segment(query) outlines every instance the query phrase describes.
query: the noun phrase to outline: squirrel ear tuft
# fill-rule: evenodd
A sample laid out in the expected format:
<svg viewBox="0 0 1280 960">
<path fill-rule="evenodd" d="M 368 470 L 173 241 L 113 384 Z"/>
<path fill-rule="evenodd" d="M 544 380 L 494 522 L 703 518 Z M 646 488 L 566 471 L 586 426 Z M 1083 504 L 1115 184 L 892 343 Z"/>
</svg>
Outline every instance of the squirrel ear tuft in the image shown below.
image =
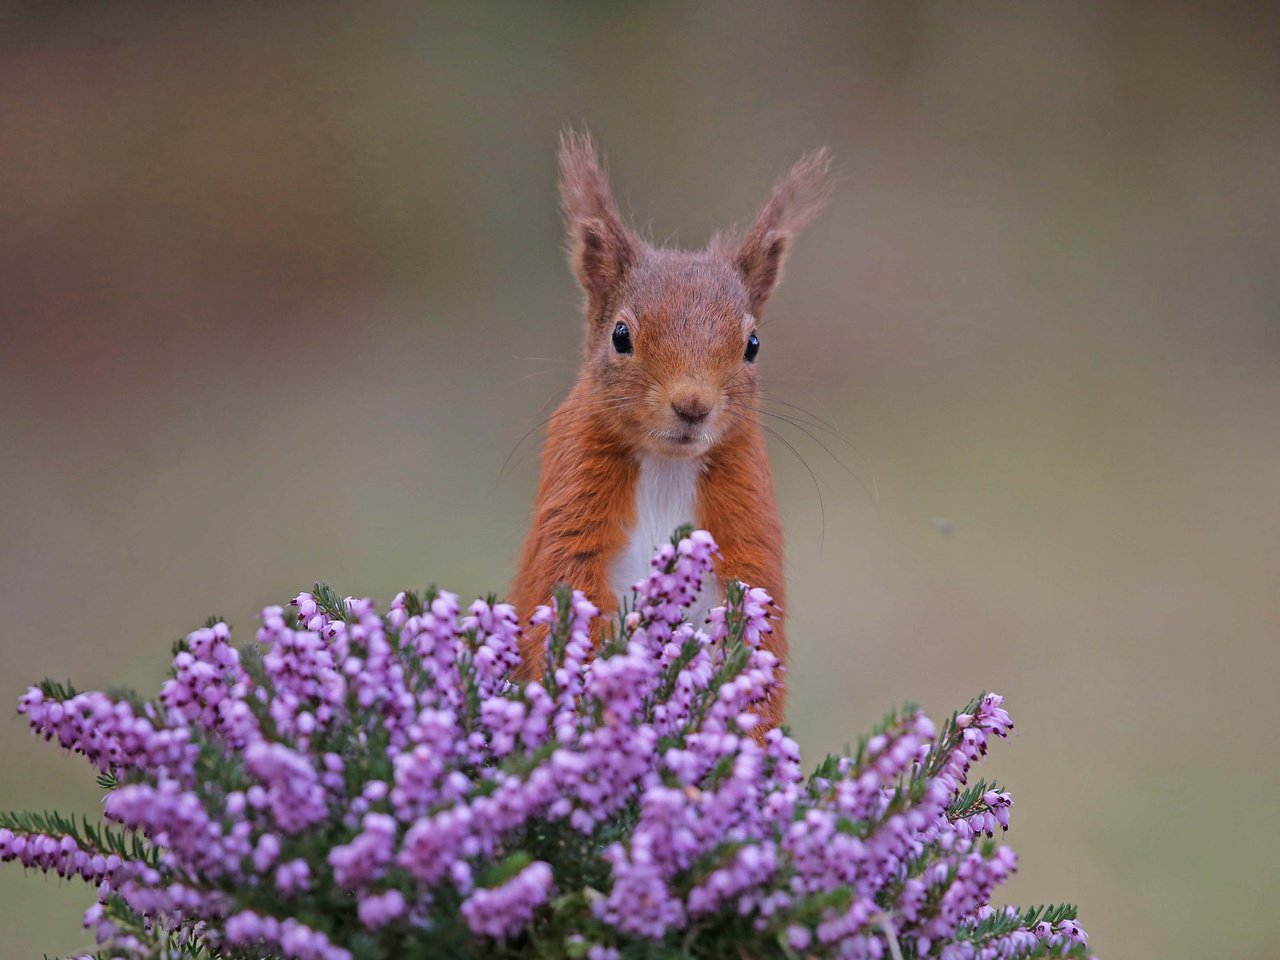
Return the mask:
<svg viewBox="0 0 1280 960">
<path fill-rule="evenodd" d="M 570 130 L 561 135 L 559 152 L 560 190 L 562 207 L 565 218 L 570 261 L 579 282 L 588 295 L 591 312 L 594 316 L 601 311 L 636 261 L 639 244 L 622 220 L 605 170 L 589 134 Z"/>
<path fill-rule="evenodd" d="M 832 190 L 830 153 L 825 147 L 805 156 L 779 181 L 742 242 L 733 256 L 734 263 L 746 285 L 752 314 L 757 315 L 779 281 L 784 261 L 793 238 L 820 213 L 830 200 Z"/>
</svg>

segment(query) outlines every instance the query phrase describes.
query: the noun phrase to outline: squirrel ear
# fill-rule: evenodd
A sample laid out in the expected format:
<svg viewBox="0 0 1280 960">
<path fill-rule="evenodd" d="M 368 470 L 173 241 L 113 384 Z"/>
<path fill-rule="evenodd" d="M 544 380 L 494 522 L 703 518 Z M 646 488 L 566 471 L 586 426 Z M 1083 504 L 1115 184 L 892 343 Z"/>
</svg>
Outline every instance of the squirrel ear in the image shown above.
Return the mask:
<svg viewBox="0 0 1280 960">
<path fill-rule="evenodd" d="M 593 315 L 599 313 L 636 261 L 639 244 L 623 222 L 616 205 L 608 178 L 589 134 L 568 131 L 561 136 L 559 153 L 560 191 L 566 226 L 570 261 L 579 282 L 587 293 Z"/>
<path fill-rule="evenodd" d="M 813 220 L 829 202 L 832 188 L 830 175 L 831 157 L 826 147 L 802 157 L 777 184 L 733 257 L 734 264 L 742 277 L 748 293 L 751 312 L 756 316 L 778 282 L 790 243 L 800 230 Z"/>
</svg>

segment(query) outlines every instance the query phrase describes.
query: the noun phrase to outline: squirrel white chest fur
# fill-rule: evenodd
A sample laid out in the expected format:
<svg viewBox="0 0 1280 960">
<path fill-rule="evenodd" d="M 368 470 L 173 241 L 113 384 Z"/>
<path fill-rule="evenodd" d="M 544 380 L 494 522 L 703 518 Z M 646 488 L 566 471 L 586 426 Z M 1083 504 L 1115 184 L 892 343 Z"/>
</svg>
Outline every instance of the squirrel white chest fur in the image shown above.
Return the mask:
<svg viewBox="0 0 1280 960">
<path fill-rule="evenodd" d="M 668 542 L 678 526 L 697 523 L 696 495 L 698 478 L 704 466 L 701 460 L 671 459 L 644 455 L 640 460 L 635 496 L 636 522 L 630 533 L 627 545 L 612 564 L 610 584 L 620 601 L 630 599 L 633 585 L 648 576 L 653 553 L 658 546 Z M 698 601 L 688 613 L 688 619 L 700 626 L 713 603 L 719 600 L 719 587 L 713 576 L 704 585 Z"/>
</svg>

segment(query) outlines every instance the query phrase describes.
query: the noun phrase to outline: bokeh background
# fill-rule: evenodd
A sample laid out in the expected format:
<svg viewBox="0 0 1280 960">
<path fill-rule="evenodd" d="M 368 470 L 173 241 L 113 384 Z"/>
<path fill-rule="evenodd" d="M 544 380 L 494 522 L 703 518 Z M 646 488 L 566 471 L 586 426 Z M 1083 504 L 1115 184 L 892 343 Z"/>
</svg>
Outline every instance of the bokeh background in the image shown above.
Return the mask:
<svg viewBox="0 0 1280 960">
<path fill-rule="evenodd" d="M 778 442 L 772 451 L 787 528 L 793 645 L 791 721 L 810 761 L 849 742 L 892 704 L 912 699 L 941 716 L 984 687 L 1005 693 L 1022 735 L 996 752 L 987 771 L 1012 788 L 1020 874 L 1007 893 L 1023 902 L 1074 899 L 1102 956 L 1270 958 L 1280 953 L 1280 746 L 1273 703 L 1280 665 L 1280 16 L 1263 3 L 711 4 L 4 4 L 0 9 L 0 703 L 43 675 L 156 689 L 170 642 L 218 612 L 248 635 L 257 610 L 319 580 L 378 599 L 434 579 L 467 595 L 507 586 L 533 498 L 540 423 L 570 383 L 579 342 L 578 294 L 562 259 L 552 157 L 558 129 L 587 122 L 608 151 L 622 202 L 650 237 L 689 245 L 754 212 L 774 178 L 805 149 L 830 144 L 842 175 L 833 208 L 803 236 L 761 336 L 768 394 L 832 425 L 774 423 L 808 464 Z M 87 892 L 7 869 L 0 874 L 0 955 L 75 951 Z M 36 743 L 14 715 L 0 733 L 0 806 L 95 810 L 97 792 L 83 764 Z"/>
</svg>

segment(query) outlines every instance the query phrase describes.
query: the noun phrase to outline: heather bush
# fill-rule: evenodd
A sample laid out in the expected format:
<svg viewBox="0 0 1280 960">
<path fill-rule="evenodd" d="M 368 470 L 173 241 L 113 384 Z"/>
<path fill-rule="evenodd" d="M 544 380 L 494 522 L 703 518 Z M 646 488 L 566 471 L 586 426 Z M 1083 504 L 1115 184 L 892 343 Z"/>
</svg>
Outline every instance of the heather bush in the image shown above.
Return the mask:
<svg viewBox="0 0 1280 960">
<path fill-rule="evenodd" d="M 35 732 L 88 759 L 104 792 L 104 824 L 46 813 L 0 813 L 0 859 L 93 884 L 97 898 L 83 919 L 98 957 L 347 960 L 454 957 L 684 958 L 1020 958 L 1088 955 L 1071 905 L 1024 909 L 991 905 L 995 889 L 1017 869 L 1014 853 L 994 839 L 1008 827 L 1010 794 L 968 775 L 991 741 L 1013 730 L 999 695 L 984 693 L 937 728 L 914 707 L 892 712 L 846 757 L 828 757 L 806 778 L 795 742 L 780 728 L 759 737 L 753 708 L 770 695 L 780 666 L 758 643 L 771 629 L 772 602 L 763 591 L 736 584 L 702 625 L 685 621 L 717 550 L 708 533 L 684 531 L 662 549 L 594 657 L 590 631 L 598 612 L 581 594 L 563 589 L 532 618 L 548 627 L 545 679 L 519 688 L 505 679 L 518 661 L 516 612 L 489 598 L 463 609 L 448 592 L 400 593 L 382 615 L 368 599 L 340 598 L 325 585 L 262 612 L 256 642 L 235 648 L 228 625 L 214 619 L 175 645 L 171 672 L 156 698 L 79 692 L 50 681 L 28 690 L 19 707 Z"/>
</svg>

